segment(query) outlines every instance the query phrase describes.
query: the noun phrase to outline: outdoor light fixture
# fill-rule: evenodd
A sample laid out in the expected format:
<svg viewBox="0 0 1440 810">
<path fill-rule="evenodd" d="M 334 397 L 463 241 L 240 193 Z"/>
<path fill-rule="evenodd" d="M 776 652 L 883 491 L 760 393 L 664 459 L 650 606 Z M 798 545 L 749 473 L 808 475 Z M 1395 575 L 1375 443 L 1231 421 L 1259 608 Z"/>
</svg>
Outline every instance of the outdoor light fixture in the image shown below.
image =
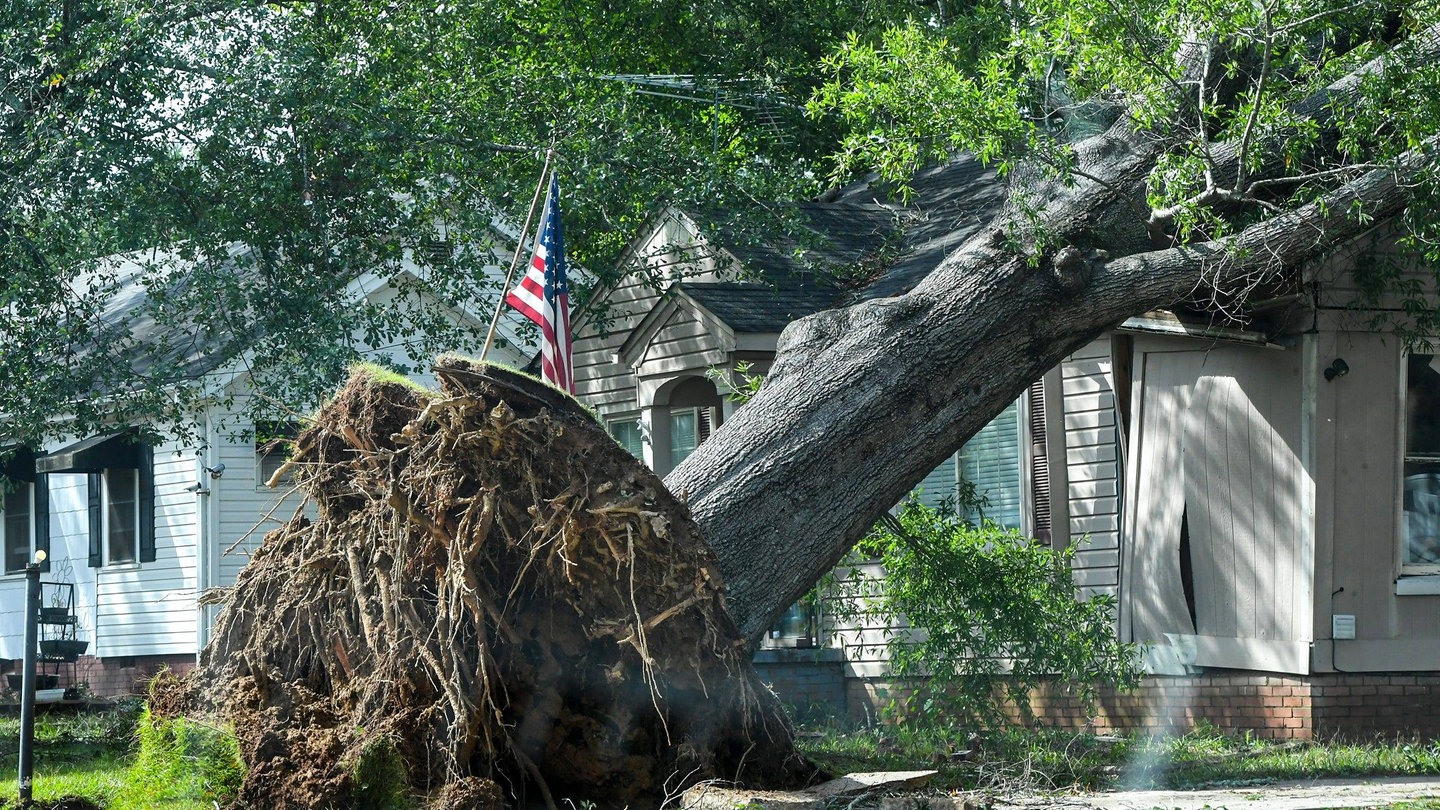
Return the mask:
<svg viewBox="0 0 1440 810">
<path fill-rule="evenodd" d="M 209 474 L 212 479 L 217 479 L 221 478 L 226 469 L 226 465 L 224 463 L 220 463 L 212 467 L 202 467 Z"/>
<path fill-rule="evenodd" d="M 1332 381 L 1339 377 L 1345 376 L 1349 371 L 1349 366 L 1342 358 L 1336 358 L 1328 367 L 1324 369 L 1323 374 L 1326 381 Z"/>
<path fill-rule="evenodd" d="M 34 562 L 37 564 L 43 564 L 48 556 L 47 551 L 40 549 L 34 553 Z"/>
</svg>

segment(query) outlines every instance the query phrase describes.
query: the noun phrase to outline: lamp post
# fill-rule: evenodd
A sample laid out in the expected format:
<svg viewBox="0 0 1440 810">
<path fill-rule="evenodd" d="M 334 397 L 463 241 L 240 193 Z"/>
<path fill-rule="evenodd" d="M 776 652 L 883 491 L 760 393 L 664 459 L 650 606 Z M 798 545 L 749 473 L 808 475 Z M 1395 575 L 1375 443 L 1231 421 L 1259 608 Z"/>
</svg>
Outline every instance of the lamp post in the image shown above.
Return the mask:
<svg viewBox="0 0 1440 810">
<path fill-rule="evenodd" d="M 38 619 L 41 605 L 40 578 L 41 563 L 46 559 L 46 551 L 40 550 L 35 553 L 34 561 L 25 566 L 26 587 L 25 604 L 26 604 L 21 699 L 20 710 L 21 720 L 18 782 L 19 802 L 20 807 L 28 807 L 32 799 L 33 779 L 33 754 L 38 633 Z"/>
</svg>

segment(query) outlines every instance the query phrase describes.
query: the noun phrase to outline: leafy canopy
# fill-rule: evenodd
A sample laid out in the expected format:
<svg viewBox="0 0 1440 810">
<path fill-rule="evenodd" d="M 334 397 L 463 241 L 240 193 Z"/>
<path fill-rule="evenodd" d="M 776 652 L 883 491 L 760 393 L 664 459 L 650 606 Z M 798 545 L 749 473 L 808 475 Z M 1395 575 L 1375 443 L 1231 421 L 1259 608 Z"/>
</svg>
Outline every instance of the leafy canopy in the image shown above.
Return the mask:
<svg viewBox="0 0 1440 810">
<path fill-rule="evenodd" d="M 441 305 L 472 301 L 483 319 L 497 291 L 483 267 L 505 259 L 515 237 L 491 227 L 497 216 L 515 225 L 523 221 L 548 148 L 553 145 L 563 185 L 571 261 L 608 277 L 623 247 L 654 208 L 667 202 L 712 211 L 807 190 L 808 156 L 834 137 L 825 123 L 806 121 L 799 106 L 813 87 L 807 69 L 849 30 L 874 30 L 909 6 L 899 0 L 865 0 L 797 5 L 770 0 L 635 3 L 505 2 L 394 4 L 220 0 L 158 4 L 116 0 L 19 1 L 0 10 L 0 410 L 7 416 L 0 440 L 36 443 L 48 435 L 88 431 L 106 420 L 183 423 L 197 407 L 193 346 L 218 342 L 223 357 L 243 356 L 268 401 L 293 408 L 332 383 L 362 344 L 397 347 L 417 365 L 442 349 L 475 350 L 479 336 L 443 318 Z M 99 317 L 126 273 L 139 273 L 150 296 L 146 315 L 169 327 L 166 337 L 141 340 Z M 364 271 L 390 277 L 407 257 L 419 254 L 429 267 L 397 282 L 397 304 L 377 308 L 341 294 Z M 643 94 L 623 74 L 700 74 L 698 101 Z M 99 261 L 110 254 L 155 250 L 130 264 Z M 712 102 L 721 90 L 749 107 Z"/>
</svg>

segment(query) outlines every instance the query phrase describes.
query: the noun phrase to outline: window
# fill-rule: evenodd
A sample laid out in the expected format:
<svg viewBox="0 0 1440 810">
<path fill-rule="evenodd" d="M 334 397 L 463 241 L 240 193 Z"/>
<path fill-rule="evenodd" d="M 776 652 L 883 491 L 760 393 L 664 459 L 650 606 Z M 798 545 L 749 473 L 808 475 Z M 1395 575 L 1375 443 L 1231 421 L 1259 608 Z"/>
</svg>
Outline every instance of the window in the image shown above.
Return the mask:
<svg viewBox="0 0 1440 810">
<path fill-rule="evenodd" d="M 606 424 L 607 430 L 621 447 L 638 459 L 644 460 L 644 443 L 642 430 L 638 417 L 632 416 L 609 421 Z"/>
<path fill-rule="evenodd" d="M 695 450 L 699 442 L 698 431 L 699 427 L 698 410 L 690 407 L 690 409 L 672 409 L 669 415 L 670 437 L 670 460 L 672 468 L 677 466 Z"/>
<path fill-rule="evenodd" d="M 299 432 L 299 425 L 292 422 L 260 422 L 255 425 L 256 489 L 266 488 L 271 480 L 284 466 L 289 459 L 293 448 L 293 441 Z M 288 470 L 276 483 L 280 484 L 289 483 L 293 480 L 292 471 Z"/>
<path fill-rule="evenodd" d="M 1432 354 L 1409 354 L 1405 366 L 1405 412 L 1402 509 L 1402 568 L 1409 573 L 1440 573 L 1440 356 Z"/>
<path fill-rule="evenodd" d="M 1004 528 L 1022 528 L 1023 485 L 1021 475 L 1020 409 L 1018 401 L 1009 406 L 967 442 L 958 453 L 957 460 L 960 478 L 974 485 L 977 496 L 984 499 L 983 516 Z M 967 518 L 977 520 L 980 514 L 968 514 Z"/>
<path fill-rule="evenodd" d="M 4 574 L 22 572 L 27 564 L 33 560 L 35 552 L 41 550 L 49 551 L 49 496 L 46 476 L 36 474 L 36 456 L 27 447 L 0 448 L 0 508 L 0 535 L 3 539 Z M 41 571 L 49 571 L 49 560 L 41 563 Z"/>
<path fill-rule="evenodd" d="M 102 476 L 104 489 L 104 532 L 107 563 L 127 563 L 136 561 L 139 531 L 139 471 L 135 469 L 117 468 L 105 470 Z"/>
<path fill-rule="evenodd" d="M 0 515 L 3 520 L 4 546 L 4 573 L 14 573 L 22 571 L 32 558 L 33 537 L 32 528 L 32 485 L 28 482 L 12 482 L 3 497 L 3 511 Z"/>
<path fill-rule="evenodd" d="M 1019 400 L 1018 399 L 968 441 L 957 454 L 948 459 L 922 481 L 919 487 L 921 503 L 933 508 L 945 505 L 955 506 L 960 481 L 973 483 L 977 495 L 986 499 L 982 516 L 1006 528 L 1022 528 L 1023 510 L 1022 449 Z M 982 517 L 978 512 L 970 511 L 960 516 L 973 521 Z"/>
</svg>

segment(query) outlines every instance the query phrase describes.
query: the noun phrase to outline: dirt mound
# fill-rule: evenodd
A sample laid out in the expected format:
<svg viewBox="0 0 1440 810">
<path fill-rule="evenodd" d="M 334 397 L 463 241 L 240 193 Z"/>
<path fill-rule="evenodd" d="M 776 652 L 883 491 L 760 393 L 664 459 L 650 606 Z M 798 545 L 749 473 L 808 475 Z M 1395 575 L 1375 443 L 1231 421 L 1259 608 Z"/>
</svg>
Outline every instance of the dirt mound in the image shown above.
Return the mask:
<svg viewBox="0 0 1440 810">
<path fill-rule="evenodd" d="M 314 523 L 299 514 L 270 535 L 240 576 L 201 662 L 202 702 L 234 724 L 249 771 L 240 800 L 251 807 L 306 808 L 356 804 L 387 767 L 437 806 L 487 808 L 500 804 L 571 799 L 620 805 L 668 795 L 704 778 L 734 779 L 753 785 L 788 786 L 813 778 L 813 768 L 795 753 L 784 714 L 750 668 L 739 633 L 726 613 L 714 558 L 685 508 L 650 471 L 615 444 L 589 414 L 565 395 L 516 373 L 446 357 L 437 368 L 443 392 L 431 394 L 358 371 L 295 444 L 296 478 L 313 505 Z"/>
</svg>

